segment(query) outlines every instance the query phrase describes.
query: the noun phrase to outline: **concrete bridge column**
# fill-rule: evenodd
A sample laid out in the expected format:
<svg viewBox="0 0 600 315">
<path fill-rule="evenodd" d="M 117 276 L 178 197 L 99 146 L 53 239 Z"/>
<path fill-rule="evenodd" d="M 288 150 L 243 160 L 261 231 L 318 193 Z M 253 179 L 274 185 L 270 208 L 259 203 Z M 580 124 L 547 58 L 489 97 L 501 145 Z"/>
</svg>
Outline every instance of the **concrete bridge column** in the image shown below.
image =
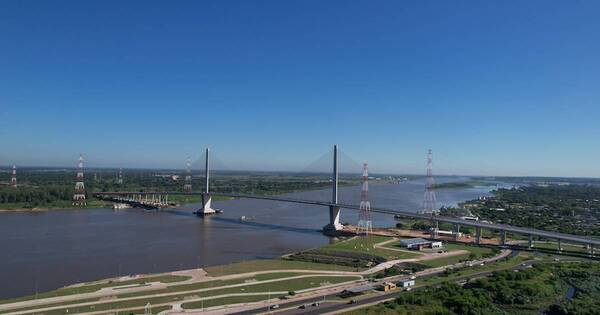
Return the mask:
<svg viewBox="0 0 600 315">
<path fill-rule="evenodd" d="M 459 224 L 454 224 L 453 239 L 454 241 L 458 241 L 459 240 L 460 226 Z"/>
<path fill-rule="evenodd" d="M 506 230 L 500 230 L 500 246 L 502 246 L 506 245 Z"/>
<path fill-rule="evenodd" d="M 479 245 L 481 242 L 481 227 L 476 227 L 476 234 L 475 243 Z"/>
<path fill-rule="evenodd" d="M 590 257 L 594 257 L 594 246 L 591 244 L 589 244 L 590 252 Z"/>
<path fill-rule="evenodd" d="M 205 154 L 205 184 L 204 191 L 201 196 L 202 208 L 196 211 L 195 213 L 200 216 L 215 214 L 217 212 L 211 206 L 211 195 L 209 194 L 210 174 L 210 149 L 206 147 Z"/>
<path fill-rule="evenodd" d="M 432 226 L 430 230 L 431 238 L 435 240 L 438 236 L 438 221 L 436 220 L 432 220 Z"/>
<path fill-rule="evenodd" d="M 329 206 L 329 223 L 323 227 L 323 232 L 335 232 L 344 229 L 340 222 L 340 207 L 335 205 L 338 203 L 338 146 L 334 144 L 333 153 L 333 157 L 332 180 L 332 204 L 334 205 Z"/>
<path fill-rule="evenodd" d="M 329 232 L 333 232 L 342 230 L 343 226 L 340 222 L 340 211 L 341 213 L 340 207 L 336 206 L 330 206 L 329 209 L 329 222 L 323 229 L 324 231 Z"/>
<path fill-rule="evenodd" d="M 217 212 L 211 206 L 211 198 L 210 194 L 206 193 L 201 194 L 202 208 L 196 211 L 195 213 L 200 216 L 211 215 L 209 214 L 214 214 Z"/>
<path fill-rule="evenodd" d="M 528 237 L 528 248 L 531 249 L 533 248 L 533 235 L 530 234 Z"/>
<path fill-rule="evenodd" d="M 561 243 L 561 239 L 557 239 L 557 251 L 559 254 L 562 250 Z"/>
</svg>

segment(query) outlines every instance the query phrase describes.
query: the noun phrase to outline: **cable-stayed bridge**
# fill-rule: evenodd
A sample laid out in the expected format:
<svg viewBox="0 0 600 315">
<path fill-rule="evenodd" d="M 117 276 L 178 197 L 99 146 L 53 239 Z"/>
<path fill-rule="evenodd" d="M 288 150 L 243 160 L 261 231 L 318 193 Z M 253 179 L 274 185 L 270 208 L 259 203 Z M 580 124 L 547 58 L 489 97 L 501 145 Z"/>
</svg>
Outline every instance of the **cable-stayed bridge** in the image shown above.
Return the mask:
<svg viewBox="0 0 600 315">
<path fill-rule="evenodd" d="M 329 210 L 329 220 L 323 228 L 324 232 L 332 234 L 344 230 L 340 221 L 341 209 L 360 210 L 360 205 L 340 203 L 338 199 L 338 182 L 339 172 L 338 147 L 334 145 L 331 180 L 332 194 L 330 201 L 305 200 L 279 196 L 266 196 L 219 192 L 210 192 L 210 150 L 206 149 L 204 165 L 205 163 L 204 186 L 202 192 L 98 192 L 93 195 L 99 198 L 141 205 L 147 204 L 156 206 L 168 205 L 168 195 L 201 195 L 202 207 L 196 213 L 201 216 L 208 216 L 216 213 L 211 204 L 212 196 L 217 196 L 267 200 L 321 206 Z M 530 228 L 468 220 L 452 217 L 421 213 L 417 211 L 413 212 L 387 208 L 370 207 L 372 212 L 407 218 L 431 221 L 433 226 L 437 226 L 439 222 L 449 223 L 454 226 L 453 235 L 457 239 L 461 225 L 474 227 L 476 231 L 475 243 L 480 244 L 483 229 L 499 231 L 500 235 L 500 245 L 506 245 L 506 234 L 510 233 L 528 236 L 528 246 L 533 248 L 533 237 L 538 237 L 557 240 L 559 251 L 561 247 L 561 241 L 565 241 L 583 244 L 587 246 L 590 254 L 594 256 L 594 247 L 600 246 L 600 240 L 582 236 L 553 232 Z M 438 237 L 436 228 L 431 228 L 431 236 L 434 239 Z"/>
</svg>

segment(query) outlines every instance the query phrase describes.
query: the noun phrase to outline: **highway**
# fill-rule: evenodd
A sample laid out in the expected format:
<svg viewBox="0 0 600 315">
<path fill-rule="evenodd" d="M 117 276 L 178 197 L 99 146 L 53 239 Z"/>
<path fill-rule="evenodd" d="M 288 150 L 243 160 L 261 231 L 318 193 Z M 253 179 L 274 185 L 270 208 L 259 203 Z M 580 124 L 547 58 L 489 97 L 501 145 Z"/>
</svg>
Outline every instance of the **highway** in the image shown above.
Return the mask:
<svg viewBox="0 0 600 315">
<path fill-rule="evenodd" d="M 434 220 L 436 221 L 475 227 L 491 230 L 504 231 L 525 235 L 529 235 L 578 243 L 595 246 L 600 246 L 600 239 L 593 239 L 588 237 L 554 232 L 540 230 L 531 228 L 519 227 L 502 224 L 487 223 L 478 221 L 464 220 L 459 218 L 443 216 L 435 216 L 400 210 L 372 207 L 371 212 L 424 220 Z M 262 196 L 241 194 L 223 193 L 210 193 L 207 195 L 214 196 L 266 200 L 282 202 L 286 202 L 320 206 L 327 207 L 338 207 L 343 209 L 360 210 L 359 205 L 355 205 L 323 201 L 307 200 L 283 197 L 281 196 Z M 100 192 L 93 194 L 96 196 L 113 196 L 154 194 L 173 195 L 202 195 L 202 193 L 186 192 Z"/>
<path fill-rule="evenodd" d="M 334 302 L 332 300 L 337 297 L 338 293 L 315 297 L 289 302 L 279 303 L 279 311 L 271 310 L 277 314 L 283 314 L 287 315 L 296 314 L 322 314 L 346 311 L 350 309 L 366 307 L 370 305 L 381 303 L 395 298 L 405 291 L 398 289 L 386 293 L 382 293 L 378 295 L 361 299 L 356 299 L 356 304 L 350 304 L 346 302 L 338 300 Z M 458 277 L 453 280 L 455 282 L 468 279 L 478 278 L 491 275 L 496 270 L 490 270 Z M 262 307 L 256 309 L 233 313 L 231 314 L 242 315 L 261 314 L 266 312 L 266 308 Z M 407 277 L 406 275 L 402 275 L 380 280 L 373 284 L 381 284 L 386 281 L 398 281 Z M 430 277 L 437 276 L 445 271 L 440 269 L 439 271 L 430 273 L 424 276 L 417 277 L 417 282 Z M 524 261 L 520 264 L 511 268 L 513 270 L 524 269 L 534 261 Z M 520 251 L 514 250 L 510 253 L 510 258 L 518 255 Z M 427 287 L 429 285 L 421 285 L 417 284 L 416 290 Z M 316 302 L 320 304 L 316 306 L 311 305 Z M 304 310 L 298 307 L 305 305 Z"/>
</svg>

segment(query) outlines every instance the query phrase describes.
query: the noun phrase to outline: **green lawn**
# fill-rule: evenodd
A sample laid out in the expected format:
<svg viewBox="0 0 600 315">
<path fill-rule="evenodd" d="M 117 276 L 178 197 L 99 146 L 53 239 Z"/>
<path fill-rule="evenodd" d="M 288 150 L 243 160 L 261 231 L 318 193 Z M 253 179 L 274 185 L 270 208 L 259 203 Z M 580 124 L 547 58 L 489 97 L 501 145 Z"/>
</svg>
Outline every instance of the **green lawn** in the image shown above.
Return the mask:
<svg viewBox="0 0 600 315">
<path fill-rule="evenodd" d="M 183 281 L 190 279 L 192 277 L 186 276 L 163 275 L 161 276 L 155 276 L 123 281 L 113 281 L 113 280 L 98 282 L 93 282 L 79 286 L 72 286 L 38 294 L 10 299 L 0 301 L 0 304 L 12 303 L 22 301 L 69 295 L 76 294 L 94 292 L 107 287 L 112 287 L 136 284 L 142 284 L 150 282 L 156 282 L 171 283 Z"/>
<path fill-rule="evenodd" d="M 258 275 L 255 277 L 250 277 L 228 280 L 217 280 L 188 284 L 176 285 L 172 285 L 164 289 L 146 291 L 120 294 L 116 297 L 121 298 L 143 297 L 152 294 L 175 293 L 185 291 L 190 291 L 222 286 L 246 283 L 248 281 L 263 281 L 298 276 L 304 273 L 282 272 L 277 272 L 275 273 L 271 273 Z M 41 305 L 33 307 L 23 308 L 18 308 L 19 311 L 38 309 L 43 307 L 64 306 L 81 303 L 99 301 L 98 297 L 90 299 L 84 299 L 58 303 L 53 303 Z"/>
<path fill-rule="evenodd" d="M 44 314 L 59 314 L 93 312 L 102 311 L 108 311 L 119 308 L 132 308 L 143 307 L 148 303 L 155 305 L 171 302 L 181 301 L 188 298 L 215 296 L 233 293 L 238 293 L 280 291 L 286 292 L 290 290 L 297 291 L 310 288 L 318 287 L 325 283 L 334 284 L 361 279 L 357 276 L 346 276 L 342 277 L 326 276 L 315 276 L 298 279 L 284 280 L 269 283 L 256 283 L 238 287 L 214 290 L 203 292 L 180 294 L 174 294 L 166 296 L 151 298 L 137 298 L 132 300 L 97 303 L 93 305 L 74 307 L 67 307 L 51 311 L 45 311 Z M 40 313 L 35 310 L 28 313 Z"/>
<path fill-rule="evenodd" d="M 277 272 L 271 273 L 257 275 L 254 277 L 249 277 L 227 280 L 217 280 L 195 283 L 170 286 L 164 289 L 130 293 L 122 294 L 118 295 L 119 298 L 134 297 L 144 296 L 149 294 L 170 293 L 185 291 L 190 291 L 209 288 L 238 284 L 254 281 L 263 281 L 296 276 L 304 274 L 305 273 L 285 272 Z"/>
<path fill-rule="evenodd" d="M 561 248 L 562 246 L 563 251 L 577 252 L 582 253 L 588 253 L 588 251 L 585 245 L 580 245 L 561 243 Z M 544 249 L 557 250 L 558 246 L 559 245 L 555 242 L 534 242 L 534 250 L 537 248 Z"/>
<path fill-rule="evenodd" d="M 439 267 L 458 263 L 464 260 L 471 259 L 475 260 L 484 257 L 488 257 L 493 255 L 494 251 L 493 249 L 486 247 L 475 246 L 462 244 L 448 243 L 444 243 L 444 248 L 449 251 L 464 250 L 468 251 L 469 253 L 462 254 L 453 256 L 443 257 L 431 260 L 424 261 L 420 262 L 424 265 L 431 267 Z"/>
<path fill-rule="evenodd" d="M 273 273 L 261 274 L 255 276 L 254 278 L 258 281 L 263 281 L 276 279 L 293 277 L 296 276 L 307 274 L 308 273 L 290 272 L 277 272 Z"/>
<path fill-rule="evenodd" d="M 172 309 L 172 306 L 168 305 L 169 306 L 163 306 L 151 307 L 151 313 L 153 314 L 157 314 L 163 311 Z M 141 309 L 131 310 L 123 313 L 130 314 L 145 314 L 145 309 L 143 308 Z"/>
<path fill-rule="evenodd" d="M 478 265 L 471 267 L 465 267 L 452 272 L 447 275 L 428 277 L 418 283 L 418 284 L 423 285 L 427 285 L 441 283 L 447 281 L 451 281 L 461 277 L 479 273 L 488 271 L 501 270 L 507 269 L 516 266 L 525 261 L 530 260 L 534 257 L 527 253 L 521 253 L 516 256 L 509 256 L 508 258 L 500 260 L 494 263 L 486 264 L 483 266 Z"/>
<path fill-rule="evenodd" d="M 459 255 L 450 256 L 446 257 L 443 257 L 431 260 L 424 261 L 420 262 L 421 264 L 434 268 L 449 265 L 455 264 L 467 259 L 468 259 L 469 255 L 470 254 L 461 254 Z"/>
<path fill-rule="evenodd" d="M 393 239 L 389 237 L 377 236 L 362 236 L 337 242 L 333 244 L 322 247 L 321 250 L 325 251 L 329 250 L 334 251 L 344 251 L 360 253 L 366 253 L 383 257 L 389 260 L 409 258 L 414 258 L 422 254 L 418 252 L 411 253 L 409 252 L 403 252 L 378 248 L 374 248 L 375 244 L 381 243 Z"/>
<path fill-rule="evenodd" d="M 266 259 L 264 260 L 254 260 L 235 263 L 226 265 L 207 267 L 203 269 L 211 276 L 218 276 L 252 272 L 259 271 L 282 270 L 288 269 L 303 270 L 352 271 L 356 271 L 356 269 L 351 267 L 307 262 L 281 259 Z"/>
<path fill-rule="evenodd" d="M 451 264 L 454 264 L 466 259 L 467 259 L 473 254 L 472 259 L 478 259 L 482 257 L 492 255 L 493 251 L 491 248 L 457 243 L 450 243 L 444 242 L 442 248 L 450 252 L 460 250 L 465 250 L 469 252 L 469 253 L 446 257 L 425 261 L 419 262 L 425 265 L 431 267 L 438 267 Z M 400 245 L 400 241 L 392 243 L 385 245 L 390 248 L 395 248 L 406 249 Z M 431 250 L 425 250 L 421 252 L 415 252 L 415 256 L 416 255 L 429 252 L 436 252 L 439 250 L 436 249 Z"/>
<path fill-rule="evenodd" d="M 182 306 L 185 309 L 198 309 L 221 305 L 225 305 L 243 303 L 248 303 L 261 301 L 275 298 L 274 296 L 271 296 L 267 295 L 240 296 L 213 299 L 202 301 L 183 303 Z"/>
</svg>

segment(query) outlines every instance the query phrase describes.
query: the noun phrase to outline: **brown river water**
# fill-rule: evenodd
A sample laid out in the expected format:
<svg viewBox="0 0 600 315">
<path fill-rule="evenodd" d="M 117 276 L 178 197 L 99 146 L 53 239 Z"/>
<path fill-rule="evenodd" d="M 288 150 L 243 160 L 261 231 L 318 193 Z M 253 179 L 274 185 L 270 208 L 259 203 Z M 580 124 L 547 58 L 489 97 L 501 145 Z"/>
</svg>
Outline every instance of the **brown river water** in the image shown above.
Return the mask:
<svg viewBox="0 0 600 315">
<path fill-rule="evenodd" d="M 74 283 L 130 274 L 162 272 L 235 262 L 245 260 L 276 257 L 286 253 L 324 245 L 333 240 L 318 232 L 328 221 L 328 209 L 324 207 L 259 200 L 241 199 L 215 202 L 214 208 L 225 210 L 223 214 L 201 219 L 191 213 L 198 205 L 160 211 L 96 209 L 73 209 L 43 212 L 0 212 L 0 299 L 46 291 Z M 397 184 L 374 184 L 370 186 L 371 206 L 416 211 L 421 207 L 424 188 L 423 179 Z M 496 186 L 437 190 L 438 205 L 450 205 L 487 194 Z M 291 197 L 315 200 L 327 200 L 331 195 L 331 190 L 320 190 L 286 194 Z M 358 203 L 360 196 L 360 186 L 340 188 L 340 201 L 344 203 Z M 392 216 L 373 214 L 374 226 L 391 226 L 395 224 Z M 351 210 L 342 210 L 342 222 L 355 223 L 358 214 Z M 246 221 L 239 220 L 241 216 L 251 217 Z"/>
</svg>

